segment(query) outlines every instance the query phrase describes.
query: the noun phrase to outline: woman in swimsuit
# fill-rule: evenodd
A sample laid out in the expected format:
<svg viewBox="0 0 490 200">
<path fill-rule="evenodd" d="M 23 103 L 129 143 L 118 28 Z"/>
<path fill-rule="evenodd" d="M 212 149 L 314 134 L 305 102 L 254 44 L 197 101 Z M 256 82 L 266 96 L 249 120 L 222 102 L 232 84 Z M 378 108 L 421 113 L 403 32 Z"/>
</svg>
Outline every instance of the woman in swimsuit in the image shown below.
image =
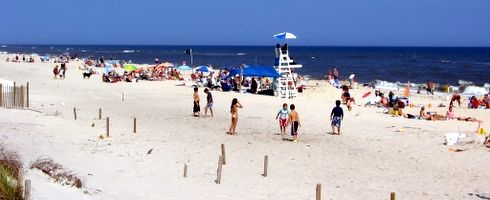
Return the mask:
<svg viewBox="0 0 490 200">
<path fill-rule="evenodd" d="M 232 101 L 230 109 L 231 115 L 231 124 L 229 130 L 230 131 L 226 133 L 232 135 L 236 134 L 235 130 L 237 125 L 238 119 L 238 108 L 242 108 L 242 105 L 238 102 L 237 98 L 234 98 Z"/>
</svg>

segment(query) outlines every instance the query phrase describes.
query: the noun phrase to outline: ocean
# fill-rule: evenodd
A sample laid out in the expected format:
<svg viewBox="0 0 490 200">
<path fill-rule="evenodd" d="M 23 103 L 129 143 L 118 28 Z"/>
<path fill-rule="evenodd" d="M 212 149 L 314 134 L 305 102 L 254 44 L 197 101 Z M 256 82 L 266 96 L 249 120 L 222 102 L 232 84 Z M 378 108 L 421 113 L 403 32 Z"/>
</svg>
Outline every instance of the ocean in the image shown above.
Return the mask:
<svg viewBox="0 0 490 200">
<path fill-rule="evenodd" d="M 324 47 L 296 46 L 292 43 L 289 47 L 290 54 L 297 63 L 302 64 L 303 68 L 297 70 L 298 73 L 317 79 L 324 79 L 328 70 L 336 67 L 340 73 L 340 79 L 347 79 L 351 73 L 356 73 L 356 79 L 363 83 L 371 83 L 383 81 L 387 83 L 405 83 L 409 81 L 413 83 L 424 83 L 429 80 L 442 84 L 456 85 L 463 83 L 471 82 L 476 85 L 490 87 L 490 48 L 465 47 Z M 116 60 L 130 60 L 134 63 L 149 64 L 153 63 L 156 56 L 161 61 L 167 61 L 175 63 L 190 62 L 190 57 L 184 53 L 186 49 L 193 48 L 194 62 L 195 66 L 211 64 L 217 68 L 223 68 L 237 66 L 243 63 L 250 65 L 274 65 L 274 43 L 269 46 L 149 46 L 127 45 L 1 45 L 0 52 L 16 53 L 37 54 L 42 56 L 48 54 L 60 54 L 66 52 L 75 53 L 80 57 L 92 56 L 97 57 L 104 56 L 106 60 L 112 58 Z"/>
</svg>

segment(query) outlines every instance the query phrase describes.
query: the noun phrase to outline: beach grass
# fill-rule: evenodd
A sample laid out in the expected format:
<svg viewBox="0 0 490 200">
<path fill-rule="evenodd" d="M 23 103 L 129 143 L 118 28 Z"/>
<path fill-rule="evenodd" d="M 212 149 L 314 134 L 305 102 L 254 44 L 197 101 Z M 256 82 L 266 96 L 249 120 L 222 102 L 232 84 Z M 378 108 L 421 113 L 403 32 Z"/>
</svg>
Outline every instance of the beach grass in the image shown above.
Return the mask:
<svg viewBox="0 0 490 200">
<path fill-rule="evenodd" d="M 83 187 L 83 183 L 81 179 L 75 174 L 74 173 L 63 168 L 64 167 L 60 164 L 56 163 L 53 159 L 49 158 L 40 158 L 31 164 L 30 169 L 38 169 L 47 175 L 54 179 L 54 182 L 74 187 L 79 188 L 79 189 Z"/>
<path fill-rule="evenodd" d="M 18 158 L 17 154 L 6 150 L 2 147 L 0 147 L 0 199 L 5 200 L 23 200 L 23 195 L 22 197 L 23 189 L 21 183 L 22 178 L 21 173 L 22 165 Z"/>
</svg>

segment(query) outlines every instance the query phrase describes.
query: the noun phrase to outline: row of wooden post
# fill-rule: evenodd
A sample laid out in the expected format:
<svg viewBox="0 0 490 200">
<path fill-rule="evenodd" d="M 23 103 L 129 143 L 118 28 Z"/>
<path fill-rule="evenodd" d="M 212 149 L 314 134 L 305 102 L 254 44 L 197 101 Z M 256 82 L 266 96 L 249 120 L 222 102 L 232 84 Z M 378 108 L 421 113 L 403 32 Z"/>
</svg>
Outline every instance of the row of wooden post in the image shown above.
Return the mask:
<svg viewBox="0 0 490 200">
<path fill-rule="evenodd" d="M 109 137 L 109 117 L 106 117 L 106 136 Z M 136 133 L 137 131 L 137 127 L 136 122 L 137 124 L 137 119 L 135 118 L 133 118 L 133 133 Z M 103 119 L 102 118 L 102 111 L 100 107 L 99 109 L 98 116 L 99 120 Z M 74 120 L 77 120 L 77 115 L 76 108 L 73 108 Z"/>
<path fill-rule="evenodd" d="M 215 181 L 216 185 L 221 183 L 222 171 L 223 165 L 227 164 L 226 163 L 225 145 L 221 143 L 221 155 L 219 156 L 217 172 L 217 177 Z M 268 155 L 264 155 L 264 170 L 262 175 L 267 178 L 268 172 Z M 322 188 L 321 184 L 317 184 L 316 187 L 316 200 L 321 200 L 322 198 Z M 185 162 L 184 167 L 184 171 L 183 176 L 185 179 L 188 175 L 188 166 Z M 396 192 L 391 192 L 390 195 L 390 200 L 396 200 L 395 193 Z"/>
<path fill-rule="evenodd" d="M 2 84 L 0 84 L 0 107 L 9 108 L 20 108 L 29 107 L 29 83 L 28 81 L 25 89 L 24 91 L 24 86 L 17 87 L 15 82 L 14 82 L 12 87 L 7 86 L 4 91 L 4 88 Z"/>
</svg>

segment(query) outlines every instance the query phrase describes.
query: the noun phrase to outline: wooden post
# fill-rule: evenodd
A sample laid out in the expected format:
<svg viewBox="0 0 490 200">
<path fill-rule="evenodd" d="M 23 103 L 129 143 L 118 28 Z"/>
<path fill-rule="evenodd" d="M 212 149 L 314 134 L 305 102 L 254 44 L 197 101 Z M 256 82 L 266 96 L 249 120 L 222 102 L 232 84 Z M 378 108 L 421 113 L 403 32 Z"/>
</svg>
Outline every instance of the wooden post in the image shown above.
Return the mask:
<svg viewBox="0 0 490 200">
<path fill-rule="evenodd" d="M 136 133 L 136 118 L 134 118 L 133 122 L 134 120 L 133 133 Z"/>
<path fill-rule="evenodd" d="M 391 192 L 390 195 L 390 200 L 395 200 L 396 199 L 395 192 Z"/>
<path fill-rule="evenodd" d="M 77 120 L 76 108 L 73 108 L 74 118 L 74 120 Z"/>
<path fill-rule="evenodd" d="M 109 133 L 109 117 L 106 117 L 106 136 L 109 137 L 110 136 Z"/>
<path fill-rule="evenodd" d="M 264 169 L 263 176 L 266 177 L 267 177 L 268 173 L 268 155 L 265 155 L 264 158 Z"/>
<path fill-rule="evenodd" d="M 4 85 L 0 84 L 0 107 L 4 106 L 3 105 L 3 86 Z"/>
<path fill-rule="evenodd" d="M 102 117 L 101 112 L 101 108 L 99 108 L 99 113 L 98 117 L 99 115 L 99 120 L 101 120 L 101 115 Z"/>
<path fill-rule="evenodd" d="M 217 183 L 215 184 L 220 184 L 221 180 L 222 167 L 223 161 L 222 156 L 219 156 L 219 159 L 217 171 L 217 178 L 215 182 Z"/>
<path fill-rule="evenodd" d="M 321 194 L 321 184 L 317 184 L 316 189 L 316 200 L 321 200 L 322 199 Z"/>
<path fill-rule="evenodd" d="M 26 89 L 26 107 L 29 107 L 29 82 L 27 82 Z"/>
<path fill-rule="evenodd" d="M 221 144 L 221 156 L 223 161 L 223 165 L 226 165 L 226 161 L 225 150 L 225 145 L 223 144 Z"/>
<path fill-rule="evenodd" d="M 122 101 L 124 101 L 124 92 L 122 92 Z"/>
<path fill-rule="evenodd" d="M 12 105 L 15 109 L 16 102 L 15 104 L 16 100 L 16 82 L 14 82 L 13 85 L 14 85 L 13 88 L 13 101 Z"/>
<path fill-rule="evenodd" d="M 24 97 L 24 86 L 21 86 L 20 91 L 20 107 L 23 108 L 24 108 L 24 101 L 25 103 L 24 99 L 25 95 Z"/>
<path fill-rule="evenodd" d="M 186 178 L 187 176 L 188 169 L 188 165 L 186 164 L 184 164 L 184 172 L 183 177 Z"/>
<path fill-rule="evenodd" d="M 29 180 L 25 180 L 24 196 L 24 200 L 30 200 L 31 194 L 31 181 Z"/>
<path fill-rule="evenodd" d="M 12 108 L 12 104 L 13 100 L 14 99 L 12 94 L 13 94 L 12 88 L 10 85 L 8 88 L 8 94 L 7 92 L 8 96 L 8 104 L 7 108 Z"/>
</svg>

